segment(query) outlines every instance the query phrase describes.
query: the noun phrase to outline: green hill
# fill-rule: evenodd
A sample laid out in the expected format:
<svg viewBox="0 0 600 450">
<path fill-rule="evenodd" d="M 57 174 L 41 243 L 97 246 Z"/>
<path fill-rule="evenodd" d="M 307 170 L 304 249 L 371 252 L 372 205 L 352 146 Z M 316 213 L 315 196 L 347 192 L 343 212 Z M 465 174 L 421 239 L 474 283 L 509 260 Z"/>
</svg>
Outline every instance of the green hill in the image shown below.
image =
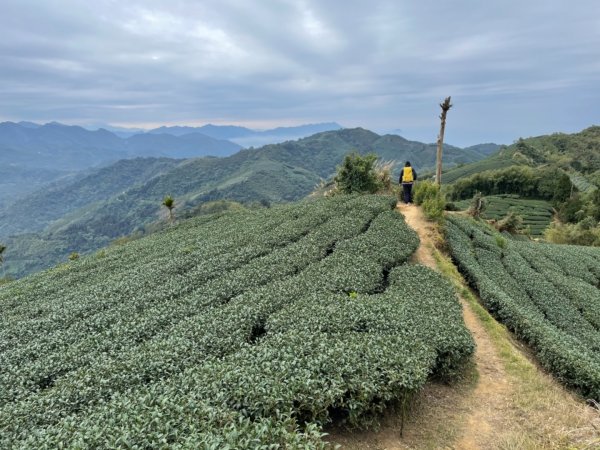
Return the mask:
<svg viewBox="0 0 600 450">
<path fill-rule="evenodd" d="M 486 171 L 506 168 L 512 166 L 547 167 L 557 168 L 576 175 L 578 182 L 585 183 L 595 180 L 600 181 L 600 126 L 592 126 L 578 133 L 569 134 L 559 133 L 521 139 L 509 146 L 504 147 L 494 154 L 484 159 L 460 167 L 452 168 L 444 172 L 442 177 L 443 183 L 452 183 L 461 178 Z"/>
<path fill-rule="evenodd" d="M 494 208 L 486 217 L 493 218 L 506 208 L 495 196 L 515 195 L 521 197 L 524 205 L 513 205 L 528 222 L 534 234 L 542 234 L 549 224 L 548 233 L 544 233 L 547 239 L 562 243 L 597 245 L 598 240 L 594 236 L 600 235 L 600 149 L 600 127 L 595 126 L 573 134 L 555 134 L 519 140 L 514 144 L 483 160 L 447 171 L 442 177 L 449 198 L 456 201 L 470 199 L 478 192 L 491 198 Z M 539 208 L 530 208 L 532 200 L 550 202 L 541 208 L 555 212 L 552 224 L 547 212 L 541 217 Z"/>
<path fill-rule="evenodd" d="M 72 252 L 87 253 L 106 245 L 115 238 L 135 232 L 160 219 L 162 198 L 169 193 L 176 199 L 176 213 L 184 213 L 204 202 L 222 199 L 228 199 L 241 202 L 261 201 L 266 204 L 294 201 L 303 198 L 310 193 L 321 179 L 331 177 L 346 154 L 354 150 L 364 154 L 375 151 L 383 160 L 405 161 L 409 159 L 418 171 L 435 165 L 436 145 L 410 141 L 394 135 L 380 136 L 367 130 L 356 128 L 319 133 L 307 138 L 242 151 L 225 158 L 199 158 L 182 161 L 141 159 L 130 163 L 119 163 L 93 173 L 77 182 L 60 184 L 55 188 L 37 192 L 0 212 L 0 236 L 7 244 L 5 270 L 10 275 L 21 276 L 62 261 Z M 483 157 L 482 151 L 461 149 L 447 145 L 444 152 L 445 164 L 450 165 L 468 162 Z"/>
<path fill-rule="evenodd" d="M 448 381 L 474 352 L 474 342 L 463 324 L 462 311 L 451 284 L 429 268 L 404 264 L 419 245 L 418 238 L 396 211 L 393 196 L 339 197 L 258 210 L 238 210 L 223 214 L 190 219 L 157 233 L 1 286 L 0 304 L 0 447 L 18 449 L 45 448 L 254 448 L 325 448 L 321 433 L 325 424 L 374 425 L 377 416 L 390 402 L 405 402 L 432 377 Z"/>
</svg>

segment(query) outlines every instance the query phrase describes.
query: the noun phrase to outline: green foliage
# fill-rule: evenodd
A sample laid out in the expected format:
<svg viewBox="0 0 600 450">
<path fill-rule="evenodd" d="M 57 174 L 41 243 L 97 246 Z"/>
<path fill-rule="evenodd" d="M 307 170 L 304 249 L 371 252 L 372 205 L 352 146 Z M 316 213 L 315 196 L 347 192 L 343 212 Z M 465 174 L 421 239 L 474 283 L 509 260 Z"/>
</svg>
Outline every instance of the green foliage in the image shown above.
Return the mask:
<svg viewBox="0 0 600 450">
<path fill-rule="evenodd" d="M 413 187 L 413 200 L 416 205 L 422 205 L 425 200 L 428 199 L 437 197 L 439 190 L 439 186 L 431 181 L 421 181 L 416 183 Z"/>
<path fill-rule="evenodd" d="M 496 223 L 495 226 L 500 232 L 507 232 L 512 234 L 516 234 L 520 233 L 523 229 L 523 218 L 517 214 L 513 211 L 509 211 L 507 215 Z"/>
<path fill-rule="evenodd" d="M 446 206 L 445 196 L 440 190 L 438 185 L 430 181 L 422 181 L 415 184 L 413 197 L 416 205 L 421 205 L 426 218 L 430 221 L 438 222 L 442 222 L 444 217 L 444 213 Z"/>
<path fill-rule="evenodd" d="M 589 180 L 579 173 L 575 172 L 576 173 L 569 173 L 568 176 L 571 182 L 577 189 L 579 191 L 583 193 L 589 194 L 599 189 L 594 183 L 589 181 Z"/>
<path fill-rule="evenodd" d="M 422 205 L 423 212 L 425 216 L 429 221 L 438 222 L 443 222 L 444 218 L 445 205 L 446 203 L 443 194 L 439 193 L 436 197 L 430 198 L 425 199 Z"/>
<path fill-rule="evenodd" d="M 163 198 L 162 205 L 166 207 L 166 208 L 170 210 L 174 208 L 175 206 L 175 202 L 172 196 L 168 195 Z"/>
<path fill-rule="evenodd" d="M 497 235 L 495 238 L 496 243 L 501 249 L 506 248 L 507 243 L 506 239 L 501 236 Z"/>
<path fill-rule="evenodd" d="M 340 196 L 297 204 L 195 217 L 123 246 L 106 247 L 103 258 L 91 257 L 4 285 L 0 290 L 2 329 L 0 336 L 0 448 L 326 448 L 321 429 L 335 417 L 351 425 L 370 425 L 389 402 L 404 401 L 420 389 L 430 376 L 453 377 L 473 352 L 473 341 L 463 324 L 461 308 L 448 281 L 425 267 L 403 265 L 419 245 L 417 235 L 394 210 L 397 200 L 390 196 Z"/>
<path fill-rule="evenodd" d="M 575 194 L 574 196 L 566 200 L 560 207 L 558 211 L 558 218 L 563 222 L 572 223 L 576 223 L 585 217 L 584 204 L 581 194 Z"/>
<path fill-rule="evenodd" d="M 504 152 L 504 153 L 491 156 L 482 160 L 454 168 L 450 168 L 447 172 L 443 172 L 442 179 L 444 184 L 451 184 L 457 181 L 457 180 L 469 177 L 478 173 L 493 170 L 498 170 L 517 165 L 516 161 Z"/>
<path fill-rule="evenodd" d="M 375 164 L 378 156 L 372 153 L 364 156 L 359 155 L 356 151 L 353 153 L 346 155 L 342 164 L 338 169 L 335 181 L 339 191 L 345 194 L 360 193 L 375 193 L 382 187 L 378 180 L 375 170 Z"/>
<path fill-rule="evenodd" d="M 542 169 L 534 169 L 524 166 L 515 166 L 504 169 L 482 172 L 459 180 L 452 185 L 451 196 L 455 201 L 471 197 L 478 191 L 485 195 L 512 194 L 525 197 L 551 200 L 557 202 L 563 201 L 571 194 L 571 183 L 568 176 L 559 170 L 550 168 Z"/>
<path fill-rule="evenodd" d="M 166 195 L 163 199 L 162 204 L 164 206 L 168 209 L 170 222 L 174 222 L 174 215 L 173 211 L 175 208 L 175 202 L 174 198 L 170 195 Z"/>
<path fill-rule="evenodd" d="M 74 261 L 79 259 L 80 256 L 79 253 L 75 252 L 71 252 L 68 258 L 70 261 Z"/>
<path fill-rule="evenodd" d="M 548 241 L 557 244 L 564 244 L 590 246 L 600 247 L 600 223 L 591 220 L 588 216 L 588 219 L 584 220 L 577 224 L 565 224 L 554 221 L 551 225 L 544 233 L 544 238 Z"/>
<path fill-rule="evenodd" d="M 563 382 L 576 389 L 583 395 L 596 400 L 600 399 L 600 269 L 600 250 L 587 247 L 561 246 L 523 241 L 507 240 L 503 248 L 497 245 L 498 234 L 474 221 L 452 215 L 446 221 L 446 235 L 452 256 L 473 288 L 477 290 L 486 308 L 533 348 L 541 364 Z"/>
</svg>

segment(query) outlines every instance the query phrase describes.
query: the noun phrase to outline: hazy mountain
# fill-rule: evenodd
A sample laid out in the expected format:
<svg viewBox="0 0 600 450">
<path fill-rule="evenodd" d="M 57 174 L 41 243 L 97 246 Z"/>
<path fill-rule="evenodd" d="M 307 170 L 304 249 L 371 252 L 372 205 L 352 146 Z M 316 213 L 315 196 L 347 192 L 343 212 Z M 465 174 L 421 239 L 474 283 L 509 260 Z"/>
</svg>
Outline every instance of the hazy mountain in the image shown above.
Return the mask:
<svg viewBox="0 0 600 450">
<path fill-rule="evenodd" d="M 36 192 L 17 203 L 0 211 L 0 234 L 7 245 L 5 267 L 8 273 L 20 275 L 52 265 L 65 258 L 72 251 L 83 253 L 95 250 L 116 238 L 143 229 L 147 225 L 160 219 L 162 198 L 167 194 L 173 195 L 176 201 L 176 214 L 181 214 L 207 201 L 225 199 L 241 201 L 286 202 L 302 198 L 312 191 L 321 178 L 330 178 L 347 153 L 356 150 L 361 153 L 376 152 L 383 160 L 394 160 L 402 164 L 409 159 L 418 172 L 433 167 L 436 155 L 436 146 L 407 140 L 395 135 L 380 136 L 367 130 L 358 128 L 324 132 L 299 140 L 269 145 L 256 149 L 243 150 L 224 158 L 203 157 L 182 161 L 145 159 L 119 163 L 97 170 L 71 183 L 57 183 L 54 188 Z M 444 152 L 445 163 L 449 165 L 472 161 L 476 152 L 465 152 L 461 149 L 447 145 Z"/>
<path fill-rule="evenodd" d="M 467 151 L 472 151 L 476 153 L 481 155 L 488 156 L 493 154 L 498 151 L 502 146 L 494 143 L 485 143 L 483 144 L 479 144 L 467 147 L 462 150 Z"/>
<path fill-rule="evenodd" d="M 66 171 L 47 169 L 35 169 L 27 168 L 17 164 L 11 163 L 10 164 L 0 165 L 0 208 L 7 206 L 19 197 L 33 192 L 51 182 L 69 176 L 70 172 Z"/>
<path fill-rule="evenodd" d="M 179 136 L 168 134 L 138 134 L 126 139 L 124 147 L 128 156 L 144 156 L 182 158 L 190 158 L 202 156 L 228 156 L 240 150 L 241 146 L 232 142 L 224 140 L 218 140 L 200 133 L 192 133 Z M 197 151 L 202 148 L 201 152 Z"/>
<path fill-rule="evenodd" d="M 338 123 L 320 123 L 318 124 L 309 124 L 292 127 L 280 127 L 272 129 L 260 131 L 238 126 L 224 125 L 216 125 L 208 124 L 201 127 L 184 127 L 180 126 L 168 127 L 163 126 L 149 131 L 150 134 L 171 134 L 177 136 L 182 136 L 192 133 L 200 133 L 218 139 L 223 139 L 232 141 L 244 147 L 259 146 L 277 143 L 285 141 L 303 138 L 320 132 L 338 130 L 342 128 Z"/>
<path fill-rule="evenodd" d="M 16 196 L 24 195 L 48 182 L 55 180 L 67 174 L 93 167 L 102 166 L 121 159 L 150 156 L 155 157 L 186 158 L 211 155 L 216 156 L 227 156 L 239 150 L 241 146 L 230 141 L 220 140 L 197 133 L 179 137 L 163 134 L 158 135 L 144 134 L 137 135 L 124 139 L 104 129 L 92 131 L 76 126 L 69 126 L 53 122 L 43 125 L 26 122 L 15 123 L 3 121 L 0 125 L 0 166 L 3 175 L 0 179 L 0 205 L 5 204 Z"/>
<path fill-rule="evenodd" d="M 41 127 L 42 125 L 36 123 L 25 121 L 22 121 L 18 122 L 19 125 L 26 128 L 33 128 L 33 129 Z"/>
<path fill-rule="evenodd" d="M 25 168 L 69 171 L 78 170 L 120 159 L 124 154 L 122 150 L 122 140 L 113 134 L 105 130 L 89 131 L 77 126 L 68 126 L 52 123 L 37 127 L 25 126 L 9 122 L 0 123 L 0 165 L 18 164 Z"/>
<path fill-rule="evenodd" d="M 155 176 L 168 171 L 183 161 L 164 158 L 137 158 L 135 159 L 121 160 L 109 166 L 98 169 L 78 173 L 49 184 L 34 194 L 25 197 L 10 205 L 0 209 L 0 236 L 6 236 L 17 233 L 41 231 L 51 223 L 80 208 L 122 193 L 139 183 L 144 183 Z"/>
</svg>

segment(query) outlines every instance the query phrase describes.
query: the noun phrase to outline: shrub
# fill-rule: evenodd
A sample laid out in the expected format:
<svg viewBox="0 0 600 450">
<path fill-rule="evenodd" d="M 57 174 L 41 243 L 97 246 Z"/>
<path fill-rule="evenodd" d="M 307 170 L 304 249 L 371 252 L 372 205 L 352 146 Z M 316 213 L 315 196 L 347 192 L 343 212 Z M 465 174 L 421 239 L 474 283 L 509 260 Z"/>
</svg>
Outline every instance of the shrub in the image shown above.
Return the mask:
<svg viewBox="0 0 600 450">
<path fill-rule="evenodd" d="M 335 177 L 335 182 L 338 188 L 341 192 L 346 194 L 357 193 L 375 193 L 380 189 L 381 185 L 377 177 L 375 170 L 375 163 L 378 157 L 374 154 L 370 154 L 362 156 L 355 152 L 346 156 Z"/>
<path fill-rule="evenodd" d="M 393 161 L 377 161 L 376 165 L 374 170 L 376 175 L 377 181 L 380 186 L 380 190 L 384 193 L 394 193 L 397 187 L 393 182 L 392 176 L 392 172 L 395 162 Z"/>
<path fill-rule="evenodd" d="M 421 181 L 414 184 L 413 191 L 413 198 L 416 205 L 422 205 L 425 200 L 429 198 L 434 198 L 438 195 L 439 191 L 439 186 L 430 181 Z"/>
<path fill-rule="evenodd" d="M 415 190 L 413 197 L 415 204 L 422 206 L 424 214 L 428 220 L 438 222 L 443 221 L 444 213 L 446 206 L 445 196 L 440 190 L 439 186 L 430 181 L 417 182 L 414 188 Z"/>
<path fill-rule="evenodd" d="M 445 202 L 442 194 L 438 193 L 436 197 L 430 198 L 425 199 L 422 205 L 423 211 L 426 218 L 430 221 L 438 222 L 442 222 L 444 218 Z"/>
<path fill-rule="evenodd" d="M 372 424 L 389 402 L 404 402 L 432 376 L 450 376 L 473 351 L 473 342 L 463 323 L 461 309 L 450 284 L 429 268 L 404 264 L 419 245 L 418 237 L 395 210 L 395 197 L 375 195 L 352 196 L 342 195 L 331 198 L 190 219 L 124 246 L 107 247 L 102 258 L 88 258 L 1 287 L 0 304 L 12 319 L 4 325 L 0 342 L 0 448 L 323 448 L 322 426 L 335 418 L 351 424 Z"/>
<path fill-rule="evenodd" d="M 468 210 L 468 214 L 475 218 L 480 218 L 485 210 L 486 206 L 486 202 L 481 192 L 476 192 L 472 199 L 471 204 Z"/>
<path fill-rule="evenodd" d="M 586 246 L 600 246 L 600 223 L 595 226 L 590 226 L 591 218 L 587 218 L 578 224 L 565 224 L 558 222 L 554 222 L 544 231 L 544 238 L 549 242 L 556 244 L 585 245 Z"/>
<path fill-rule="evenodd" d="M 505 231 L 509 233 L 514 234 L 520 233 L 523 228 L 523 218 L 519 215 L 517 215 L 514 211 L 510 211 L 506 216 L 496 223 L 495 227 L 501 232 Z"/>
<path fill-rule="evenodd" d="M 506 240 L 502 249 L 498 248 L 501 237 L 484 225 L 463 217 L 449 216 L 446 225 L 446 234 L 452 256 L 472 287 L 477 290 L 485 307 L 518 336 L 531 346 L 543 366 L 556 375 L 559 380 L 576 389 L 583 395 L 594 400 L 600 399 L 600 336 L 598 332 L 600 325 L 600 250 L 578 246 L 559 246 L 526 241 Z"/>
</svg>

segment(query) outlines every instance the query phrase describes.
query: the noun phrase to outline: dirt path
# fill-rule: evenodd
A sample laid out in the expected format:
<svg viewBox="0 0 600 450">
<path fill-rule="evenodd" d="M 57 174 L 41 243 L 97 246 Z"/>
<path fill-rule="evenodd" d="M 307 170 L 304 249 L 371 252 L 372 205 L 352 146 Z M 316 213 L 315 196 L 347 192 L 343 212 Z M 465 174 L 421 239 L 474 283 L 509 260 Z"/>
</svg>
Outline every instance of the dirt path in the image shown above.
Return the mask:
<svg viewBox="0 0 600 450">
<path fill-rule="evenodd" d="M 463 418 L 465 425 L 455 447 L 462 449 L 477 449 L 492 448 L 498 440 L 497 434 L 506 427 L 510 428 L 510 405 L 507 401 L 510 396 L 512 387 L 502 363 L 492 342 L 466 301 L 461 298 L 465 323 L 472 334 L 476 343 L 475 362 L 478 378 L 477 384 L 469 396 L 467 411 Z M 427 222 L 423 216 L 421 209 L 413 205 L 402 205 L 399 207 L 408 225 L 418 233 L 421 243 L 415 255 L 415 262 L 428 266 L 435 270 L 439 270 L 432 254 L 433 238 L 437 235 L 431 223 Z"/>
<path fill-rule="evenodd" d="M 472 450 L 479 449 L 600 448 L 600 415 L 561 387 L 550 377 L 541 372 L 510 340 L 510 335 L 500 326 L 494 322 L 493 326 L 498 330 L 493 338 L 477 316 L 469 302 L 460 297 L 466 326 L 472 334 L 477 345 L 471 376 L 453 386 L 429 383 L 418 398 L 411 418 L 405 426 L 404 435 L 400 437 L 400 419 L 394 412 L 384 418 L 381 429 L 376 432 L 332 432 L 332 441 L 341 445 L 342 449 L 374 449 L 378 450 L 436 448 Z M 435 227 L 424 219 L 421 209 L 413 205 L 398 205 L 409 226 L 418 232 L 421 244 L 411 261 L 438 270 L 434 252 L 434 243 L 440 238 Z"/>
</svg>

